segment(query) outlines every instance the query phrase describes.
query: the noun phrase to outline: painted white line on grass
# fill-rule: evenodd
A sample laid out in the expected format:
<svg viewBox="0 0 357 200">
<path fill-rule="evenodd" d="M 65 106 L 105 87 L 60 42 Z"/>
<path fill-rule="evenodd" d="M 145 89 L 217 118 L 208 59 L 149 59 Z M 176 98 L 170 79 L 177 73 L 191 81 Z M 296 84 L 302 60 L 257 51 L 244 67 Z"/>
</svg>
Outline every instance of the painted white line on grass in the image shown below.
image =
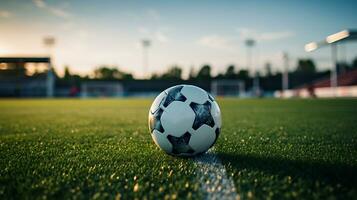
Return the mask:
<svg viewBox="0 0 357 200">
<path fill-rule="evenodd" d="M 198 177 L 201 184 L 201 188 L 205 195 L 205 199 L 211 200 L 212 199 L 228 199 L 226 200 L 235 199 L 233 200 L 239 199 L 239 195 L 238 195 L 232 178 L 227 176 L 227 173 L 225 168 L 216 154 L 215 154 L 213 148 L 206 153 L 200 156 L 195 159 L 197 167 L 198 173 Z"/>
</svg>

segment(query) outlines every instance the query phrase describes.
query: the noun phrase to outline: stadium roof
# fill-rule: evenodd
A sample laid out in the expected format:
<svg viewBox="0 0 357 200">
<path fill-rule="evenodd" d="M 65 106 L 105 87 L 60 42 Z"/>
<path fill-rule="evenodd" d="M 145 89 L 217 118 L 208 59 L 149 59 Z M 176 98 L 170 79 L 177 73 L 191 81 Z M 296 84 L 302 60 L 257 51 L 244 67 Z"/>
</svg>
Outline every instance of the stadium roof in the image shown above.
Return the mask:
<svg viewBox="0 0 357 200">
<path fill-rule="evenodd" d="M 0 63 L 50 63 L 50 57 L 0 57 Z"/>
</svg>

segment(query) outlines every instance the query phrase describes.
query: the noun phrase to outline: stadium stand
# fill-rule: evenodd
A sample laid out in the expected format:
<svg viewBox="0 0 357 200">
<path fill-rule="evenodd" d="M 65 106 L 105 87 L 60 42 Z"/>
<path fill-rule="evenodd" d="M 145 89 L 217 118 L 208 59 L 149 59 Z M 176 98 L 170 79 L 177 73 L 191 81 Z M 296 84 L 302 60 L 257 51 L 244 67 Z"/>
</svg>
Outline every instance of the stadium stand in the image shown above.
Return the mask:
<svg viewBox="0 0 357 200">
<path fill-rule="evenodd" d="M 290 90 L 286 91 L 284 97 L 300 97 L 304 98 L 311 97 L 357 97 L 357 68 L 340 74 L 337 76 L 337 80 L 338 86 L 336 89 L 331 88 L 331 81 L 330 77 L 328 77 L 314 81 L 310 84 L 305 84 Z M 275 94 L 276 97 L 281 97 L 283 96 L 281 91 L 277 91 Z"/>
<path fill-rule="evenodd" d="M 0 97 L 52 97 L 54 94 L 54 88 L 55 80 L 54 75 L 52 71 L 51 64 L 51 59 L 48 57 L 0 57 Z M 25 73 L 25 68 L 28 63 L 36 64 L 39 63 L 44 63 L 47 67 L 47 72 L 33 76 L 27 76 Z"/>
</svg>

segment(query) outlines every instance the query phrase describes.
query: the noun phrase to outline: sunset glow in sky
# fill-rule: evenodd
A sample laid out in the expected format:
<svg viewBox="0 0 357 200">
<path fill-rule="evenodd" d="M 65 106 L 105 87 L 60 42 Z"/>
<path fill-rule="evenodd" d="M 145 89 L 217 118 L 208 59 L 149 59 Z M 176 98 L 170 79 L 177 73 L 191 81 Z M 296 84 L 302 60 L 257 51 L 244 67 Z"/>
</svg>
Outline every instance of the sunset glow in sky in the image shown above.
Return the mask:
<svg viewBox="0 0 357 200">
<path fill-rule="evenodd" d="M 247 38 L 253 38 L 258 41 L 253 51 L 254 63 L 259 70 L 263 70 L 264 63 L 271 62 L 274 70 L 281 70 L 283 62 L 281 56 L 282 51 L 287 51 L 291 58 L 291 67 L 295 66 L 296 59 L 309 57 L 314 58 L 320 69 L 330 68 L 330 48 L 325 48 L 313 53 L 304 53 L 304 45 L 309 42 L 320 40 L 328 35 L 347 28 L 357 28 L 356 1 L 276 1 L 272 3 L 256 1 L 117 1 L 65 0 L 61 1 L 49 0 L 1 0 L 0 5 L 0 56 L 7 55 L 43 55 L 47 53 L 42 43 L 43 37 L 50 35 L 56 37 L 56 43 L 53 53 L 56 70 L 62 72 L 65 65 L 70 66 L 73 71 L 83 74 L 89 73 L 97 66 L 102 64 L 117 65 L 120 69 L 131 72 L 139 76 L 142 68 L 142 49 L 140 41 L 145 38 L 152 39 L 152 45 L 149 50 L 149 66 L 150 72 L 161 72 L 171 65 L 180 65 L 187 74 L 191 66 L 197 69 L 203 64 L 211 64 L 215 73 L 222 71 L 230 64 L 234 64 L 239 68 L 245 68 L 246 62 L 246 49 L 243 42 Z M 357 43 L 351 43 L 341 47 L 341 59 L 345 59 L 350 62 L 357 54 Z"/>
</svg>

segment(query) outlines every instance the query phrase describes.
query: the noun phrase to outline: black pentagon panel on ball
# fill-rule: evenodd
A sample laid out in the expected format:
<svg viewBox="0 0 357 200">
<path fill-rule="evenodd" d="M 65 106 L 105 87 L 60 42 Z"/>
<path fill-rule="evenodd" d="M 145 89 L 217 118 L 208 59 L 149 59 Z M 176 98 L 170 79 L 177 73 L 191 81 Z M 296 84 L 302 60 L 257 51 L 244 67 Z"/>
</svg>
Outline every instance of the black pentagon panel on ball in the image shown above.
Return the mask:
<svg viewBox="0 0 357 200">
<path fill-rule="evenodd" d="M 207 92 L 209 100 L 210 99 L 213 103 L 214 99 L 212 96 L 212 95 Z"/>
<path fill-rule="evenodd" d="M 163 111 L 160 107 L 160 109 L 155 112 L 155 113 L 150 116 L 150 121 L 149 119 L 150 124 L 150 128 L 151 134 L 154 129 L 155 129 L 160 132 L 163 133 L 164 131 L 164 129 L 161 123 L 161 116 L 163 112 Z"/>
<path fill-rule="evenodd" d="M 195 114 L 195 119 L 192 127 L 195 131 L 196 130 L 204 124 L 205 124 L 213 128 L 215 124 L 212 116 L 210 111 L 211 109 L 211 103 L 208 101 L 207 100 L 204 104 L 200 104 L 194 103 L 195 102 L 190 103 L 190 106 L 193 110 Z"/>
<path fill-rule="evenodd" d="M 220 128 L 216 128 L 215 133 L 217 138 L 219 136 L 220 132 Z"/>
<path fill-rule="evenodd" d="M 173 135 L 168 135 L 167 138 L 172 145 L 173 146 L 172 151 L 173 154 L 188 153 L 194 153 L 194 151 L 189 145 L 189 141 L 191 137 L 190 133 L 188 132 L 186 132 L 186 133 L 179 137 L 171 136 Z"/>
<path fill-rule="evenodd" d="M 172 88 L 167 92 L 167 95 L 164 100 L 163 102 L 163 106 L 166 107 L 171 103 L 174 101 L 182 101 L 182 102 L 186 101 L 186 97 L 181 93 L 181 91 L 184 86 L 176 86 Z"/>
</svg>

